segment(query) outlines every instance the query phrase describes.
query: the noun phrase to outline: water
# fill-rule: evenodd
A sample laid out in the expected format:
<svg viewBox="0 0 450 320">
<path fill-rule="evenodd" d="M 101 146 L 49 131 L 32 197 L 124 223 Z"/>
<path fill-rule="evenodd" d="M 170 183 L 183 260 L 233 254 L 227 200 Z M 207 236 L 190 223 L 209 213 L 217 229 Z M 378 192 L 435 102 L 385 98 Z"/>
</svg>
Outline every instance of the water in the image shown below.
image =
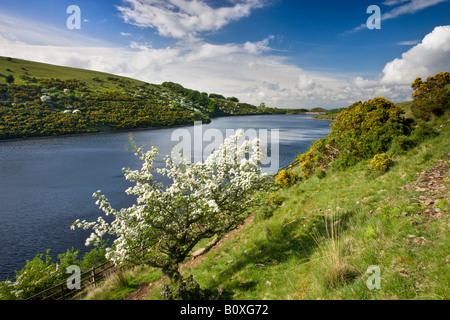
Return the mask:
<svg viewBox="0 0 450 320">
<path fill-rule="evenodd" d="M 178 141 L 171 141 L 173 130 L 187 130 L 193 137 L 195 128 L 191 126 L 177 129 L 163 129 L 73 136 L 0 142 L 0 281 L 13 278 L 16 270 L 21 270 L 27 261 L 50 248 L 53 262 L 57 254 L 63 253 L 72 248 L 79 249 L 81 254 L 91 249 L 84 246 L 85 239 L 89 236 L 90 231 L 70 230 L 70 225 L 77 219 L 93 221 L 102 213 L 97 207 L 92 196 L 93 192 L 100 190 L 107 196 L 113 207 L 118 209 L 130 206 L 136 199 L 123 193 L 132 184 L 123 178 L 122 167 L 140 168 L 141 161 L 131 152 L 127 150 L 130 135 L 139 147 L 145 143 L 147 151 L 152 144 L 158 147 L 160 154 L 155 163 L 155 167 L 163 167 L 162 159 Z M 271 162 L 281 167 L 291 163 L 299 153 L 307 151 L 311 142 L 328 134 L 330 130 L 328 121 L 317 121 L 306 115 L 263 115 L 261 116 L 243 116 L 214 119 L 210 124 L 202 125 L 201 129 L 203 133 L 211 129 L 218 129 L 225 135 L 226 129 L 255 129 L 257 133 L 264 130 L 279 129 L 279 159 Z M 202 147 L 193 149 L 192 156 L 199 153 Z M 211 143 L 204 142 L 203 148 Z"/>
</svg>

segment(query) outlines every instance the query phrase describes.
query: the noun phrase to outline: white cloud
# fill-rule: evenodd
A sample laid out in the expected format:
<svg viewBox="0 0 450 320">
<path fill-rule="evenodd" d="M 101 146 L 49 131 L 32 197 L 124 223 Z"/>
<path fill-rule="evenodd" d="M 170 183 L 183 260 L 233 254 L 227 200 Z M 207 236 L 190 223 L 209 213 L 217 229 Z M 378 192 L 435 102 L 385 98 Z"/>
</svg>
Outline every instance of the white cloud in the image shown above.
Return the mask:
<svg viewBox="0 0 450 320">
<path fill-rule="evenodd" d="M 156 28 L 159 34 L 163 36 L 177 38 L 196 38 L 198 33 L 205 32 L 216 31 L 233 21 L 249 16 L 252 10 L 262 6 L 259 0 L 243 0 L 236 2 L 234 6 L 228 7 L 213 8 L 205 2 L 200 0 L 123 0 L 127 5 L 117 7 L 120 12 L 125 22 L 138 26 Z"/>
<path fill-rule="evenodd" d="M 298 80 L 296 86 L 297 89 L 301 91 L 306 91 L 314 89 L 315 85 L 316 85 L 313 79 L 304 74 L 300 74 L 302 75 L 299 75 Z"/>
<path fill-rule="evenodd" d="M 388 0 L 384 2 L 383 1 L 383 5 L 392 6 L 407 2 L 410 0 Z"/>
<path fill-rule="evenodd" d="M 74 41 L 73 33 L 65 30 L 54 30 L 38 24 L 24 23 L 19 19 L 9 18 L 5 20 L 0 19 L 0 55 L 106 72 L 130 77 L 153 83 L 171 81 L 179 83 L 186 87 L 204 92 L 220 93 L 226 96 L 235 96 L 242 101 L 258 105 L 263 101 L 269 106 L 293 108 L 308 108 L 317 107 L 332 108 L 345 107 L 359 100 L 364 101 L 377 96 L 383 96 L 395 102 L 406 101 L 411 95 L 410 83 L 418 76 L 425 78 L 442 71 L 449 71 L 450 61 L 450 26 L 437 27 L 418 44 L 408 50 L 399 58 L 387 63 L 375 79 L 368 79 L 356 74 L 350 77 L 342 73 L 327 73 L 304 69 L 288 62 L 287 58 L 278 55 L 270 47 L 273 36 L 255 42 L 219 44 L 211 44 L 199 39 L 192 41 L 179 41 L 175 46 L 156 49 L 150 45 L 131 42 L 129 47 L 116 47 L 86 38 L 80 38 Z M 32 32 L 42 32 L 38 40 L 29 39 L 36 34 Z"/>
<path fill-rule="evenodd" d="M 422 42 L 402 54 L 402 58 L 398 58 L 386 64 L 382 72 L 381 82 L 387 84 L 391 83 L 398 84 L 409 84 L 417 77 L 426 77 L 443 71 L 447 71 L 450 67 L 450 26 L 441 26 L 435 28 L 430 34 L 426 35 Z"/>
<path fill-rule="evenodd" d="M 418 40 L 411 40 L 409 41 L 402 41 L 397 44 L 407 46 L 416 45 L 422 41 Z"/>
<path fill-rule="evenodd" d="M 412 0 L 407 3 L 393 9 L 382 15 L 382 21 L 395 18 L 401 15 L 408 14 L 412 14 L 424 9 L 438 4 L 449 0 Z M 395 4 L 401 3 L 405 1 L 398 1 Z"/>
</svg>

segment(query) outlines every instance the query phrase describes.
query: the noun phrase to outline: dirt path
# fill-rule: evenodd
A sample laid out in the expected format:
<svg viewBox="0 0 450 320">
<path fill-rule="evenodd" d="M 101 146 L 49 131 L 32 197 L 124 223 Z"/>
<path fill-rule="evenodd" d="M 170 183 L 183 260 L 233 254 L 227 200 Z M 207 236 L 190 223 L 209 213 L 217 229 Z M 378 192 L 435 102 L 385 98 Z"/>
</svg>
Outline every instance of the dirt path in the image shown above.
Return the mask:
<svg viewBox="0 0 450 320">
<path fill-rule="evenodd" d="M 401 189 L 406 190 L 414 187 L 416 192 L 420 192 L 421 194 L 418 198 L 419 202 L 425 205 L 426 209 L 422 212 L 425 216 L 442 219 L 445 213 L 438 207 L 439 200 L 448 199 L 448 189 L 445 184 L 448 183 L 447 172 L 450 168 L 450 160 L 439 160 L 430 170 L 419 173 L 414 182 L 404 185 Z"/>
<path fill-rule="evenodd" d="M 244 222 L 235 229 L 231 231 L 224 236 L 218 241 L 213 243 L 210 247 L 203 248 L 203 249 L 200 254 L 194 256 L 189 260 L 182 264 L 181 264 L 179 268 L 180 272 L 186 267 L 190 267 L 197 264 L 204 259 L 206 253 L 212 250 L 217 250 L 227 241 L 231 238 L 242 229 L 253 221 L 254 215 L 252 212 L 244 221 Z M 152 287 L 161 285 L 167 279 L 166 275 L 154 282 L 146 283 L 139 285 L 137 289 L 133 292 L 128 295 L 124 300 L 145 300 L 149 293 Z M 195 252 L 200 252 L 199 250 Z"/>
</svg>

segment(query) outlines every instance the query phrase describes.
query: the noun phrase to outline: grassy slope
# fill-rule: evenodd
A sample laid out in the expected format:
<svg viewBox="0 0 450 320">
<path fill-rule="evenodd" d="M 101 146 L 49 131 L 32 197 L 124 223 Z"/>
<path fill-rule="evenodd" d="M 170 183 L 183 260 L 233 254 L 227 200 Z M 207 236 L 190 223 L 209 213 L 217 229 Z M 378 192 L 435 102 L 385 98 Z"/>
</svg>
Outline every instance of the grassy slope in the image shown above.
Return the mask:
<svg viewBox="0 0 450 320">
<path fill-rule="evenodd" d="M 116 85 L 111 81 L 108 80 L 109 77 L 125 80 L 130 86 L 137 86 L 145 84 L 145 82 L 129 78 L 114 75 L 106 73 L 88 70 L 54 65 L 18 59 L 15 58 L 10 61 L 5 57 L 0 57 L 0 84 L 6 84 L 6 77 L 11 74 L 15 79 L 15 84 L 26 84 L 20 77 L 22 75 L 27 75 L 31 77 L 42 78 L 58 78 L 62 80 L 67 80 L 76 79 L 86 83 L 87 86 L 93 90 L 103 91 L 117 89 Z M 92 79 L 96 77 L 104 81 L 100 83 Z"/>
<path fill-rule="evenodd" d="M 229 298 L 238 299 L 450 299 L 450 272 L 447 261 L 450 257 L 449 221 L 449 172 L 446 173 L 446 191 L 435 198 L 435 202 L 432 206 L 440 209 L 444 216 L 430 216 L 425 213 L 426 208 L 418 199 L 425 194 L 412 187 L 404 190 L 400 187 L 414 181 L 419 173 L 429 169 L 441 158 L 450 166 L 450 141 L 449 136 L 450 124 L 441 129 L 439 136 L 429 140 L 405 154 L 396 158 L 394 166 L 386 173 L 375 178 L 367 175 L 368 160 L 348 170 L 332 174 L 322 179 L 314 178 L 278 192 L 285 200 L 281 206 L 268 210 L 268 205 L 256 211 L 255 221 L 233 239 L 229 241 L 217 252 L 211 252 L 202 263 L 190 270 L 202 286 L 210 288 L 223 287 Z M 381 290 L 369 290 L 365 284 L 369 276 L 365 272 L 370 265 L 377 265 L 381 271 Z M 448 119 L 448 114 L 437 122 L 438 127 Z"/>
<path fill-rule="evenodd" d="M 439 136 L 428 140 L 404 154 L 394 158 L 394 166 L 384 174 L 374 177 L 367 174 L 369 161 L 364 161 L 345 171 L 332 173 L 321 179 L 314 177 L 290 187 L 276 191 L 285 201 L 277 207 L 269 202 L 253 211 L 255 215 L 252 222 L 217 249 L 210 250 L 197 265 L 183 269 L 184 277 L 192 274 L 202 287 L 211 289 L 224 288 L 223 298 L 240 300 L 247 299 L 450 299 L 450 272 L 448 265 L 450 255 L 449 226 L 449 170 L 442 182 L 446 187 L 434 196 L 417 190 L 416 186 L 404 187 L 418 180 L 419 173 L 429 170 L 435 165 L 450 167 L 449 111 L 433 125 L 441 132 Z M 123 297 L 140 283 L 158 278 L 158 272 L 141 270 L 136 274 L 130 273 L 118 296 L 117 290 L 109 288 L 99 296 L 106 299 Z M 369 266 L 379 266 L 381 274 L 381 289 L 370 290 L 366 284 L 370 275 L 365 273 Z M 163 281 L 159 281 L 145 298 L 150 299 L 161 299 L 160 293 Z M 435 201 L 427 207 L 424 203 L 424 197 Z M 435 209 L 441 213 L 430 215 Z"/>
</svg>

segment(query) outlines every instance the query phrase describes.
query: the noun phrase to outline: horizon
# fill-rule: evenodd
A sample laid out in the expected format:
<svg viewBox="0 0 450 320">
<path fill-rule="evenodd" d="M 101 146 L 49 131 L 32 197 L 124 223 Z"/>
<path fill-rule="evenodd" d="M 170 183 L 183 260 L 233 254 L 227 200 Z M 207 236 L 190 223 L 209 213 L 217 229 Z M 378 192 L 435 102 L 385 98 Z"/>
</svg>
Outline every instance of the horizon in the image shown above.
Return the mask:
<svg viewBox="0 0 450 320">
<path fill-rule="evenodd" d="M 4 0 L 0 5 L 0 56 L 110 73 L 156 84 L 167 81 L 176 82 L 189 89 L 238 97 L 240 101 L 258 105 L 263 102 L 269 107 L 288 108 L 317 108 L 334 109 L 346 107 L 356 101 L 363 101 L 382 96 L 396 103 L 411 100 L 411 84 L 417 76 L 424 78 L 450 69 L 450 35 L 449 0 L 412 0 L 354 1 L 337 2 L 332 0 L 318 2 L 283 0 L 166 0 L 122 0 L 89 2 L 85 0 L 75 1 L 53 1 Z M 366 22 L 375 13 L 368 10 L 372 4 L 380 9 L 379 29 L 371 29 Z"/>
</svg>

